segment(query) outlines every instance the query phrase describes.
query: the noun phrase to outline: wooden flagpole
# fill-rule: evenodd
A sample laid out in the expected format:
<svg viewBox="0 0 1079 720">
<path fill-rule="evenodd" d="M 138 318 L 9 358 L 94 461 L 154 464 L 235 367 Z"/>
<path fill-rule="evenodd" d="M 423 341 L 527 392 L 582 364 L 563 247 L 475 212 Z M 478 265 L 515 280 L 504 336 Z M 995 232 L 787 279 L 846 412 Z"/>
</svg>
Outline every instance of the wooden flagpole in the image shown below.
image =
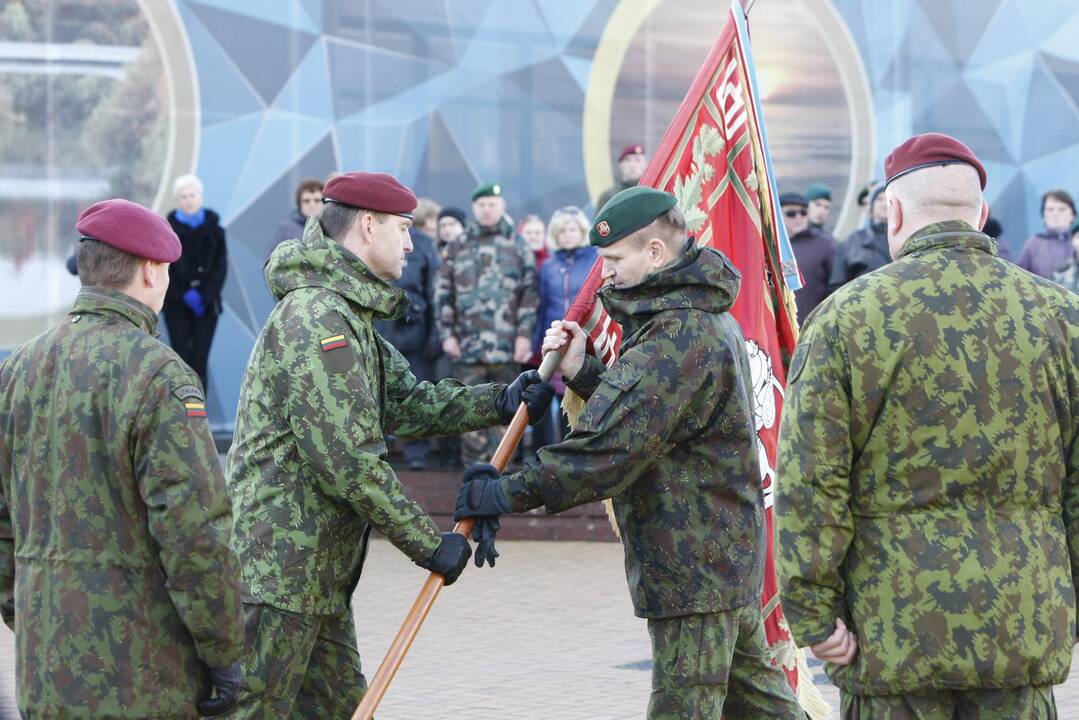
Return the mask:
<svg viewBox="0 0 1079 720">
<path fill-rule="evenodd" d="M 436 600 L 445 582 L 443 575 L 431 573 L 427 579 L 387 652 L 360 704 L 352 716 L 352 720 L 370 720 L 387 690 Z M 528 411 L 523 403 L 517 411 L 495 452 L 491 463 L 500 473 L 504 470 L 522 438 L 528 423 Z M 562 355 L 557 352 L 550 352 L 543 359 L 539 372 L 544 381 L 549 381 L 554 374 Z M 469 537 L 474 521 L 470 518 L 456 524 L 453 531 Z"/>
</svg>

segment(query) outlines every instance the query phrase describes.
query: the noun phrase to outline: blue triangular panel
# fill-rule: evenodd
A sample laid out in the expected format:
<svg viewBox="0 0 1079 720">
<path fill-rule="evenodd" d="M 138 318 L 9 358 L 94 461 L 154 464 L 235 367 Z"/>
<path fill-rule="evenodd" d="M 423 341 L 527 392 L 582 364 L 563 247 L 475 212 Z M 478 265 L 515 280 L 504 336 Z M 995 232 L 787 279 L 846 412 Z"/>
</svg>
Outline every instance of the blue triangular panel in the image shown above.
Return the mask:
<svg viewBox="0 0 1079 720">
<path fill-rule="evenodd" d="M 569 4 L 563 0 L 533 0 L 540 12 L 553 39 L 560 49 L 565 47 L 574 36 L 592 10 L 595 4 L 594 0 L 578 0 Z"/>
<path fill-rule="evenodd" d="M 236 181 L 243 168 L 261 122 L 263 115 L 259 112 L 203 128 L 200 140 L 198 174 L 203 179 L 205 186 L 205 199 L 208 206 L 217 208 L 223 212 L 233 194 Z"/>
<path fill-rule="evenodd" d="M 1055 33 L 1070 21 L 1074 21 L 1078 9 L 1074 0 L 1043 0 L 1039 2 L 1032 2 L 1028 0 L 1004 0 L 1009 4 L 1014 5 L 1024 24 L 1029 37 L 1039 43 Z"/>
<path fill-rule="evenodd" d="M 180 4 L 180 11 L 194 56 L 199 78 L 213 78 L 212 82 L 201 81 L 199 85 L 200 105 L 204 125 L 225 121 L 237 116 L 260 110 L 266 107 L 228 56 L 198 18 L 184 6 Z"/>
<path fill-rule="evenodd" d="M 1015 55 L 992 64 L 986 64 L 974 69 L 964 71 L 964 82 L 970 89 L 975 100 L 982 108 L 1011 157 L 1018 161 L 1022 156 L 1024 110 L 1028 98 L 1033 66 L 1032 57 L 1028 55 Z"/>
<path fill-rule="evenodd" d="M 587 91 L 592 65 L 591 61 L 572 56 L 562 55 L 561 59 L 567 70 L 574 79 L 579 87 L 583 91 Z"/>
<path fill-rule="evenodd" d="M 1025 162 L 1053 153 L 1062 147 L 1079 142 L 1079 120 L 1074 103 L 1058 83 L 1041 63 L 1036 63 L 1032 74 L 1028 99 L 1022 109 L 1025 113 L 1021 160 Z"/>
<path fill-rule="evenodd" d="M 293 165 L 296 159 L 302 155 L 329 132 L 331 124 L 323 120 L 271 110 L 265 114 L 246 163 L 239 177 L 225 215 L 230 219 L 258 197 L 264 189 L 283 172 Z"/>
<path fill-rule="evenodd" d="M 323 8 L 323 0 L 297 0 L 302 6 L 309 17 L 317 27 L 322 28 Z"/>
<path fill-rule="evenodd" d="M 1023 171 L 1028 177 L 1041 178 L 1055 178 L 1050 186 L 1043 183 L 1033 183 L 1032 191 L 1038 200 L 1038 209 L 1040 209 L 1040 198 L 1042 193 L 1054 186 L 1068 186 L 1070 180 L 1075 177 L 1076 169 L 1079 165 L 1079 140 L 1072 144 L 1064 146 L 1054 152 L 1048 153 L 1037 159 L 1023 164 Z M 1068 189 L 1074 192 L 1074 187 Z"/>
<path fill-rule="evenodd" d="M 431 115 L 428 115 L 413 122 L 404 128 L 402 138 L 402 150 L 396 173 L 397 177 L 405 184 L 410 187 L 415 187 L 421 171 L 421 167 L 426 157 L 427 144 L 431 126 Z"/>
<path fill-rule="evenodd" d="M 338 123 L 336 136 L 343 170 L 396 173 L 403 153 L 403 127 L 396 123 L 384 124 L 348 121 Z"/>
<path fill-rule="evenodd" d="M 290 0 L 186 0 L 191 4 L 197 4 L 219 8 L 235 14 L 242 15 L 290 28 L 317 34 L 321 32 L 319 24 L 313 21 L 302 2 Z"/>
<path fill-rule="evenodd" d="M 882 81 L 896 57 L 897 52 L 907 34 L 911 21 L 911 8 L 909 3 L 872 1 L 862 3 L 862 11 L 865 23 L 865 41 L 862 47 L 862 54 L 871 83 L 875 88 Z"/>
<path fill-rule="evenodd" d="M 448 64 L 403 55 L 370 46 L 362 46 L 330 40 L 327 44 L 331 82 L 333 90 L 335 113 L 338 118 L 348 117 L 398 94 L 412 89 L 430 79 L 446 73 L 449 69 Z"/>
<path fill-rule="evenodd" d="M 290 78 L 275 100 L 272 107 L 277 110 L 305 115 L 332 122 L 334 117 L 333 98 L 327 60 L 327 54 L 324 40 L 320 40 L 311 47 L 306 56 L 294 70 Z"/>
<path fill-rule="evenodd" d="M 1010 50 L 1014 52 L 1024 52 L 1033 45 L 1037 45 L 1039 39 L 1030 35 L 1027 30 L 1027 25 L 1017 7 L 1018 3 L 1008 0 L 1000 5 L 968 60 L 968 65 L 973 66 L 998 62 Z"/>
<path fill-rule="evenodd" d="M 1079 35 L 1079 12 L 1072 17 L 1064 21 L 1054 33 L 1041 43 L 1039 49 L 1043 52 L 1074 62 L 1079 62 L 1079 44 L 1076 40 Z"/>
<path fill-rule="evenodd" d="M 480 26 L 477 18 L 482 18 L 489 6 L 493 4 L 496 0 L 441 0 L 449 25 L 450 33 L 459 55 L 466 49 Z M 507 0 L 498 0 L 499 3 Z"/>
<path fill-rule="evenodd" d="M 473 37 L 472 45 L 484 41 L 496 44 L 501 48 L 528 50 L 540 47 L 550 50 L 561 50 L 554 45 L 546 24 L 534 5 L 530 0 L 519 0 L 505 1 L 501 0 L 490 5 L 482 19 L 478 23 L 479 27 Z"/>
<path fill-rule="evenodd" d="M 1019 172 L 1019 168 L 1013 164 L 981 160 L 987 174 L 987 186 L 984 194 L 986 199 L 995 210 L 995 203 Z"/>
<path fill-rule="evenodd" d="M 909 92 L 901 91 L 880 91 L 874 96 L 876 125 L 875 140 L 878 148 L 893 148 L 911 135 L 913 122 L 911 97 Z"/>
</svg>

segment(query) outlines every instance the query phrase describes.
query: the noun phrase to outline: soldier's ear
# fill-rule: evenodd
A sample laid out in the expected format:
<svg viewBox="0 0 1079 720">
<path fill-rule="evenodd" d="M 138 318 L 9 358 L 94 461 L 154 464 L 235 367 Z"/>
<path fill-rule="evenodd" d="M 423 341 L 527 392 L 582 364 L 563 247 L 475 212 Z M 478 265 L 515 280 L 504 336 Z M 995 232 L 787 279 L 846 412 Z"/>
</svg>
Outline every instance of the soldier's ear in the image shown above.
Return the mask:
<svg viewBox="0 0 1079 720">
<path fill-rule="evenodd" d="M 979 231 L 983 230 L 988 219 L 989 218 L 990 210 L 988 203 L 983 197 L 981 202 L 981 206 L 979 220 L 977 227 Z"/>
</svg>

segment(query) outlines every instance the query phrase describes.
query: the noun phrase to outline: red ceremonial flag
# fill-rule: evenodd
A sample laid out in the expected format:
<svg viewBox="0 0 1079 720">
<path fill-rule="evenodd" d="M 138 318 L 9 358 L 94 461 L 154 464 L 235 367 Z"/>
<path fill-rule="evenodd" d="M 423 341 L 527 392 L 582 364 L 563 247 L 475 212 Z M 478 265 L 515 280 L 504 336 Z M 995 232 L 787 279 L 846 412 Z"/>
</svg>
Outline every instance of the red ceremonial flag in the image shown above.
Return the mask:
<svg viewBox="0 0 1079 720">
<path fill-rule="evenodd" d="M 785 366 L 798 339 L 792 291 L 802 286 L 786 234 L 777 214 L 777 193 L 767 148 L 762 115 L 756 99 L 756 86 L 744 10 L 735 0 L 721 34 L 697 75 L 639 184 L 673 192 L 686 216 L 689 233 L 701 244 L 716 248 L 728 256 L 743 275 L 741 289 L 731 311 L 743 330 L 752 369 L 761 478 L 764 491 L 768 544 L 762 602 L 767 637 L 774 653 L 774 661 L 783 667 L 793 688 L 799 686 L 798 657 L 780 606 L 774 562 L 773 508 L 777 438 L 785 384 Z M 597 262 L 565 318 L 580 323 L 590 337 L 590 350 L 609 367 L 616 360 L 622 331 L 595 299 L 601 284 L 601 263 Z M 806 704 L 806 693 L 814 695 L 811 678 L 806 677 L 801 699 Z M 828 711 L 825 705 L 811 715 L 824 718 Z"/>
</svg>

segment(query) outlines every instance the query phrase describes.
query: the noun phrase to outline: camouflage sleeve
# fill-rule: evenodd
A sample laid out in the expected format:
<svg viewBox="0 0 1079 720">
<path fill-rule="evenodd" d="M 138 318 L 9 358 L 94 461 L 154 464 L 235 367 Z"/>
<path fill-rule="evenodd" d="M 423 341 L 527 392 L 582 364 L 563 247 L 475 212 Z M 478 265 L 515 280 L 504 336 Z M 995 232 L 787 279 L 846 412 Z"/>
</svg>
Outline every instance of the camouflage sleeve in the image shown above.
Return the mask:
<svg viewBox="0 0 1079 720">
<path fill-rule="evenodd" d="M 849 508 L 852 449 L 849 432 L 851 410 L 847 366 L 835 329 L 811 327 L 797 346 L 790 369 L 777 450 L 778 487 L 775 504 L 776 536 L 776 559 L 784 613 L 800 646 L 816 644 L 831 635 L 836 617 L 849 620 L 845 603 L 845 585 L 841 570 L 853 535 L 853 521 Z"/>
<path fill-rule="evenodd" d="M 437 321 L 439 336 L 442 341 L 456 336 L 455 328 L 456 320 L 456 298 L 453 278 L 454 270 L 454 245 L 452 241 L 447 248 L 446 257 L 439 267 L 436 296 L 437 306 Z"/>
<path fill-rule="evenodd" d="M 580 416 L 577 427 L 560 443 L 542 448 L 537 453 L 538 461 L 518 473 L 503 478 L 503 486 L 515 512 L 522 512 L 543 505 L 548 513 L 555 513 L 580 505 L 617 496 L 653 467 L 657 458 L 666 454 L 669 436 L 682 414 L 671 409 L 687 407 L 688 401 L 699 389 L 704 376 L 687 376 L 664 363 L 678 361 L 642 344 L 621 357 L 615 366 L 603 373 Z"/>
<path fill-rule="evenodd" d="M 467 386 L 454 379 L 445 379 L 436 384 L 417 381 L 406 359 L 385 339 L 376 335 L 381 347 L 387 394 L 386 424 L 382 429 L 384 433 L 407 437 L 425 437 L 457 434 L 481 429 L 501 424 L 495 403 L 496 396 L 505 385 L 487 384 Z"/>
<path fill-rule="evenodd" d="M 15 554 L 13 530 L 9 507 L 6 500 L 4 479 L 0 477 L 0 618 L 14 631 L 14 594 Z"/>
<path fill-rule="evenodd" d="M 199 657 L 210 667 L 227 665 L 239 659 L 244 648 L 239 564 L 232 548 L 232 510 L 214 443 L 206 418 L 203 392 L 194 373 L 177 361 L 170 361 L 157 373 L 140 408 L 133 457 L 140 493 L 147 510 L 148 529 L 159 546 L 159 559 L 167 577 L 167 586 L 172 601 L 195 643 Z"/>
<path fill-rule="evenodd" d="M 407 493 L 388 463 L 382 459 L 386 451 L 378 408 L 378 387 L 370 387 L 358 358 L 376 353 L 376 347 L 356 348 L 358 342 L 343 317 L 329 310 L 325 315 L 304 318 L 301 336 L 291 337 L 292 346 L 304 354 L 303 369 L 291 377 L 285 390 L 285 407 L 290 427 L 303 457 L 318 474 L 322 491 L 348 504 L 413 561 L 423 561 L 430 557 L 441 542 L 441 534 L 436 524 Z M 347 343 L 328 351 L 320 350 L 320 339 L 345 336 Z"/>
<path fill-rule="evenodd" d="M 516 337 L 531 339 L 537 316 L 537 311 L 539 302 L 537 273 L 534 255 L 522 239 L 518 238 L 518 251 L 521 257 L 522 265 L 522 279 L 519 289 Z"/>
<path fill-rule="evenodd" d="M 586 355 L 585 360 L 581 368 L 572 379 L 565 379 L 565 385 L 577 395 L 587 401 L 599 386 L 601 377 L 606 369 L 602 362 L 594 356 Z"/>
<path fill-rule="evenodd" d="M 14 597 L 15 551 L 12 519 L 10 515 L 11 511 L 6 495 L 9 480 L 7 476 L 10 469 L 8 439 L 0 434 L 0 619 L 14 631 Z M 2 362 L 0 362 L 0 389 L 2 391 L 5 381 Z M 9 428 L 6 418 L 0 418 L 0 428 Z"/>
</svg>

